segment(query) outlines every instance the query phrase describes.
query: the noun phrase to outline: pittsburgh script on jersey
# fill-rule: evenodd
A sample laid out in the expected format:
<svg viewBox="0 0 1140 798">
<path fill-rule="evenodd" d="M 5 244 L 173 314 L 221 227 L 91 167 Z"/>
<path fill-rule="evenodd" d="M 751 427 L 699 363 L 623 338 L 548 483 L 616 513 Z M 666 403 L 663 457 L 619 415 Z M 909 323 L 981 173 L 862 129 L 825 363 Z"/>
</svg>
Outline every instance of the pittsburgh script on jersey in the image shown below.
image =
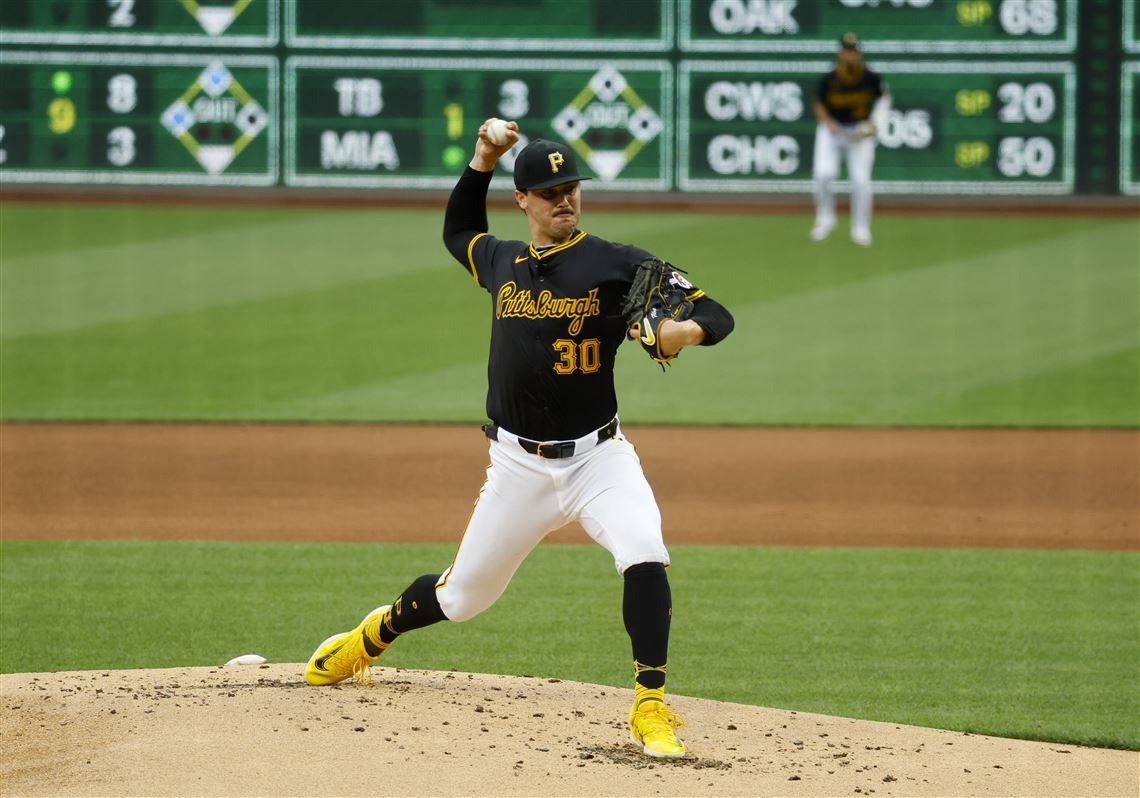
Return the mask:
<svg viewBox="0 0 1140 798">
<path fill-rule="evenodd" d="M 554 318 L 564 318 L 571 319 L 567 334 L 578 335 L 587 317 L 600 315 L 600 304 L 597 298 L 598 288 L 592 288 L 585 297 L 555 298 L 549 290 L 542 290 L 535 299 L 530 289 L 520 290 L 514 280 L 504 284 L 498 291 L 495 310 L 496 318 L 527 318 L 531 319 Z"/>
</svg>

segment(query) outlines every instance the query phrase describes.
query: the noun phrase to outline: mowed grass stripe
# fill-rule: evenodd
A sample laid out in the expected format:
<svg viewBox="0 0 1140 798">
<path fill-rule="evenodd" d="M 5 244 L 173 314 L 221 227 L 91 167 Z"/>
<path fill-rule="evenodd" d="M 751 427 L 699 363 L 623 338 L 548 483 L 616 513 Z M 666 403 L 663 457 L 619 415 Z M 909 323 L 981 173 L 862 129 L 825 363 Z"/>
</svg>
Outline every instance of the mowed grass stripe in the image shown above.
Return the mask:
<svg viewBox="0 0 1140 798">
<path fill-rule="evenodd" d="M 470 278 L 460 291 L 444 288 L 453 276 L 434 270 L 425 273 L 373 279 L 282 296 L 97 326 L 64 334 L 28 337 L 5 345 L 4 412 L 9 417 L 104 418 L 263 418 L 263 409 L 286 400 L 318 398 L 375 382 L 427 372 L 473 358 L 487 345 L 473 336 L 456 338 L 456 329 L 477 330 L 486 336 L 486 306 Z M 357 407 L 356 412 L 367 416 L 382 415 L 386 409 Z M 415 406 L 421 399 L 409 395 L 404 401 Z"/>
<path fill-rule="evenodd" d="M 1140 749 L 1140 638 L 1140 556 L 1134 553 L 864 549 L 782 549 L 676 546 L 670 571 L 674 603 L 669 689 L 678 693 L 782 708 L 1060 742 Z M 420 573 L 436 572 L 452 558 L 453 546 L 253 544 L 127 542 L 35 542 L 6 540 L 1 545 L 0 667 L 4 672 L 217 664 L 240 653 L 257 652 L 274 661 L 304 661 L 319 640 L 355 624 L 364 612 L 395 595 Z M 539 546 L 498 604 L 468 624 L 443 624 L 405 636 L 384 659 L 391 666 L 538 675 L 627 687 L 631 676 L 629 649 L 621 618 L 621 583 L 607 554 L 597 546 Z"/>
<path fill-rule="evenodd" d="M 236 208 L 180 208 L 18 205 L 5 205 L 0 233 L 4 254 L 3 335 L 12 337 L 274 296 L 374 277 L 455 265 L 441 246 L 441 213 L 422 210 L 256 210 Z M 806 246 L 799 229 L 808 222 L 801 216 L 688 215 L 668 214 L 610 214 L 594 219 L 599 228 L 587 228 L 620 241 L 643 241 L 704 277 L 730 280 L 736 299 L 787 295 L 887 271 L 926 267 L 932 264 L 1088 227 L 1087 219 L 1043 226 L 1041 220 L 1012 220 L 1000 226 L 989 223 L 973 226 L 974 235 L 962 236 L 943 220 L 911 219 L 882 222 L 904 244 L 874 255 L 861 249 Z M 491 213 L 492 227 L 500 236 L 526 238 L 528 234 L 518 214 Z M 917 227 L 922 257 L 896 257 L 908 249 Z"/>
<path fill-rule="evenodd" d="M 690 267 L 694 280 L 727 303 L 738 317 L 738 331 L 724 346 L 683 356 L 671 374 L 662 375 L 631 346 L 619 358 L 619 392 L 626 421 L 755 424 L 1137 425 L 1137 417 L 1137 225 L 1131 221 L 890 217 L 875 226 L 879 243 L 871 251 L 852 247 L 839 235 L 818 247 L 804 241 L 804 217 L 664 214 L 599 215 L 597 233 L 645 244 Z M 198 230 L 176 229 L 166 209 L 160 209 L 170 239 L 114 244 L 100 232 L 87 259 L 71 249 L 4 259 L 2 413 L 6 419 L 71 419 L 475 421 L 482 417 L 489 299 L 445 253 L 439 240 L 440 214 L 427 211 L 214 211 L 227 219 L 216 233 L 197 208 L 187 217 Z M 50 209 L 61 225 L 81 227 L 93 218 L 113 227 L 104 208 Z M 518 213 L 497 212 L 491 224 L 508 235 L 526 236 Z M 4 241 L 23 242 L 18 221 L 23 206 L 5 207 Z M 231 214 L 249 223 L 235 228 Z"/>
<path fill-rule="evenodd" d="M 462 269 L 449 258 L 440 241 L 441 222 L 420 212 L 315 212 L 281 211 L 275 214 L 233 212 L 246 223 L 238 225 L 220 209 L 209 216 L 188 215 L 185 228 L 168 229 L 165 238 L 152 231 L 138 239 L 127 237 L 114 244 L 104 242 L 88 251 L 51 249 L 43 254 L 4 255 L 3 337 L 70 331 L 111 322 L 136 320 L 185 311 L 201 310 L 334 288 L 367 280 L 452 269 L 461 277 Z"/>
<path fill-rule="evenodd" d="M 1140 291 L 1136 266 L 1103 254 L 1127 252 L 1135 231 L 1125 226 L 1107 226 L 1056 237 L 1040 243 L 914 270 L 893 272 L 804 294 L 734 306 L 739 330 L 724 348 L 682 361 L 686 379 L 716 383 L 731 418 L 748 423 L 800 423 L 805 416 L 820 424 L 920 424 L 936 418 L 937 423 L 963 425 L 1086 423 L 1132 426 L 1140 422 L 1138 337 L 1140 322 L 1136 298 Z M 1062 387 L 1041 406 L 1024 404 L 1018 397 L 975 393 L 990 386 L 1034 381 L 1042 374 L 1084 369 L 1089 361 L 1100 362 L 1090 383 L 1100 389 L 1076 395 Z M 637 418 L 652 421 L 699 421 L 703 407 L 680 399 L 665 407 L 640 379 L 620 386 Z M 962 401 L 964 394 L 991 401 Z"/>
</svg>

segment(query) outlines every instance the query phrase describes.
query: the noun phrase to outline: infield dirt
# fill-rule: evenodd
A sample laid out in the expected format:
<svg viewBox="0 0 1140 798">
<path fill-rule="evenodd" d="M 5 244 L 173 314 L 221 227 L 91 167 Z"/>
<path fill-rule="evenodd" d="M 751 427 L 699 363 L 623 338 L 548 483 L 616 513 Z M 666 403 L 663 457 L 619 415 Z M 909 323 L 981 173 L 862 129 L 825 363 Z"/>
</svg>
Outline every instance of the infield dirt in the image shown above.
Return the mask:
<svg viewBox="0 0 1140 798">
<path fill-rule="evenodd" d="M 374 685 L 310 688 L 302 682 L 300 663 L 260 666 L 0 675 L 0 783 L 4 795 L 678 795 L 1135 796 L 1140 788 L 1140 753 L 993 738 L 678 697 L 670 699 L 690 724 L 682 732 L 693 755 L 676 763 L 650 760 L 634 751 L 624 722 L 631 691 L 544 679 L 377 668 Z M 1140 435 L 1135 431 L 988 431 L 634 428 L 629 430 L 662 506 L 668 543 L 1056 548 L 1135 550 L 1140 547 Z M 0 534 L 5 538 L 127 538 L 228 540 L 457 542 L 482 478 L 487 456 L 477 428 L 428 426 L 22 425 L 0 425 Z M 585 542 L 582 531 L 568 528 L 550 539 Z"/>
</svg>

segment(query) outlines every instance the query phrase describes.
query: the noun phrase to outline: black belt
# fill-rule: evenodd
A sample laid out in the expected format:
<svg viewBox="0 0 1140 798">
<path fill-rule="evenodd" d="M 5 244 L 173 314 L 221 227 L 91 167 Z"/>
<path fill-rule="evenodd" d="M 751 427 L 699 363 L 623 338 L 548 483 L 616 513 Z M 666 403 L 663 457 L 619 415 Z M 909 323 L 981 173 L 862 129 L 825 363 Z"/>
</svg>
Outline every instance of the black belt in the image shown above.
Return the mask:
<svg viewBox="0 0 1140 798">
<path fill-rule="evenodd" d="M 576 447 L 576 441 L 540 442 L 516 436 L 519 445 L 527 452 L 545 459 L 560 459 L 574 456 Z M 616 417 L 609 423 L 597 431 L 597 443 L 601 443 L 614 437 L 618 431 L 619 423 Z M 483 431 L 490 440 L 498 441 L 499 427 L 491 422 L 482 426 Z"/>
</svg>

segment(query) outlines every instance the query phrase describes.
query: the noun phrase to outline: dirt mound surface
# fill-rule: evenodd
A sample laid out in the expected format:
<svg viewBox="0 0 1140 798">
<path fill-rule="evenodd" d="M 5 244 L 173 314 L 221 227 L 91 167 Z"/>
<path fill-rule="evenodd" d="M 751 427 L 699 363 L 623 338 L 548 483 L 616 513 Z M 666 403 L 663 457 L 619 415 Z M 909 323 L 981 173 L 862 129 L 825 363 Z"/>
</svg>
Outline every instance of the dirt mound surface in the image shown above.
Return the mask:
<svg viewBox="0 0 1140 798">
<path fill-rule="evenodd" d="M 1133 796 L 1140 781 L 1140 755 L 1128 752 L 1012 740 L 769 709 L 676 696 L 671 700 L 689 724 L 682 732 L 692 754 L 684 760 L 662 761 L 645 758 L 629 741 L 625 717 L 632 691 L 549 679 L 375 668 L 373 684 L 312 688 L 303 683 L 301 664 L 0 675 L 1 784 L 5 795 L 198 795 L 478 795 L 689 796 L 822 795 Z"/>
</svg>

